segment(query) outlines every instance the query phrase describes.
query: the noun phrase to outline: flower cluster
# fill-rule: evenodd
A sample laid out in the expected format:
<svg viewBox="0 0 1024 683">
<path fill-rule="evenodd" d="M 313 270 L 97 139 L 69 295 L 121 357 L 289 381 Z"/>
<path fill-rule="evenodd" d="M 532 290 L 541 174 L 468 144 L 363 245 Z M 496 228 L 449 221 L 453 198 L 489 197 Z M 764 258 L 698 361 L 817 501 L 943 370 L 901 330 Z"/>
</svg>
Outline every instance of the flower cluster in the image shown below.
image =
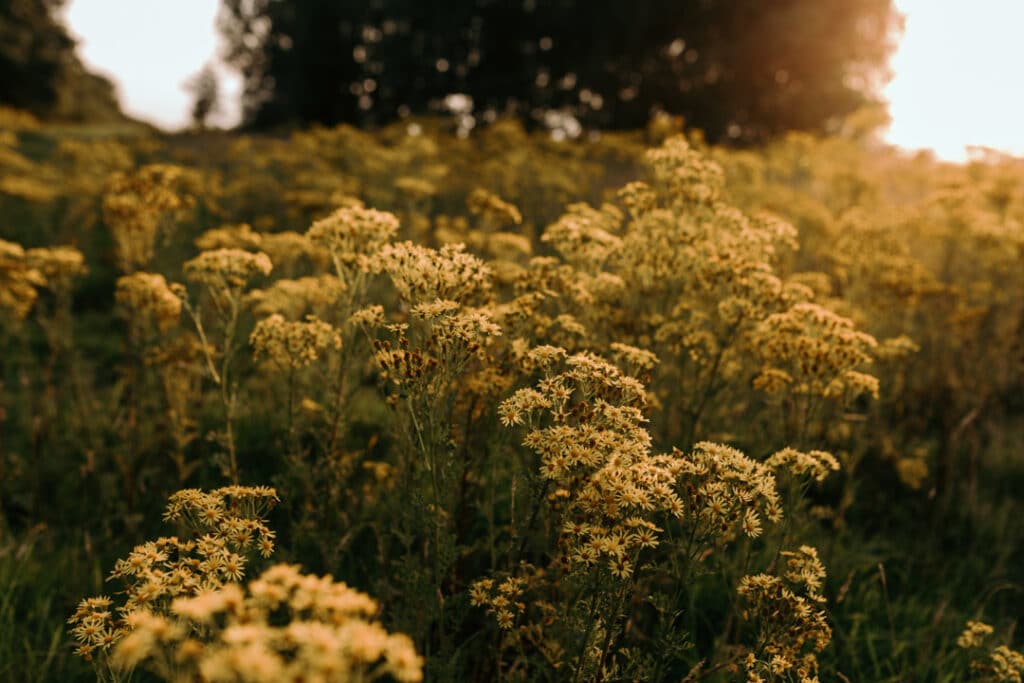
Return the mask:
<svg viewBox="0 0 1024 683">
<path fill-rule="evenodd" d="M 143 610 L 164 615 L 173 599 L 220 588 L 227 583 L 240 581 L 245 576 L 246 554 L 255 550 L 264 558 L 273 554 L 275 533 L 266 526 L 263 516 L 278 500 L 276 492 L 268 487 L 229 486 L 207 492 L 196 489 L 181 490 L 170 498 L 164 516 L 165 521 L 179 522 L 194 530 L 194 537 L 184 540 L 176 536 L 164 537 L 136 546 L 128 556 L 118 561 L 110 577 L 126 583 L 124 604 L 117 609 L 118 616 L 111 609 L 112 601 L 106 597 L 84 599 L 69 620 L 72 634 L 78 643 L 77 654 L 90 660 L 96 652 L 108 657 L 111 646 L 132 630 L 131 614 Z"/>
<path fill-rule="evenodd" d="M 453 301 L 439 299 L 432 302 L 418 304 L 411 309 L 412 318 L 426 321 L 430 327 L 429 347 L 442 359 L 458 363 L 459 357 L 478 353 L 494 338 L 502 335 L 501 327 L 493 321 L 491 313 L 485 308 L 466 308 Z"/>
<path fill-rule="evenodd" d="M 527 582 L 524 578 L 508 577 L 499 582 L 487 577 L 476 582 L 469 588 L 470 605 L 486 607 L 488 614 L 493 613 L 499 627 L 506 630 L 511 629 L 515 622 L 516 616 L 525 613 L 526 605 L 521 598 Z"/>
<path fill-rule="evenodd" d="M 425 394 L 440 366 L 436 358 L 432 358 L 421 350 L 411 348 L 409 340 L 400 326 L 390 326 L 399 335 L 395 344 L 388 340 L 374 339 L 374 359 L 382 371 L 382 379 L 407 389 L 413 389 L 415 394 Z"/>
<path fill-rule="evenodd" d="M 241 290 L 252 278 L 269 275 L 272 269 L 270 258 L 262 252 L 252 253 L 236 248 L 222 248 L 203 252 L 196 257 L 186 262 L 183 267 L 185 275 L 188 280 L 206 285 L 215 293 L 226 293 Z"/>
<path fill-rule="evenodd" d="M 992 626 L 986 623 L 977 621 L 968 621 L 964 630 L 957 639 L 957 643 L 958 647 L 965 649 L 977 648 L 982 646 L 988 636 L 992 634 L 994 630 Z"/>
<path fill-rule="evenodd" d="M 831 629 L 826 622 L 825 612 L 819 606 L 826 600 L 821 593 L 825 572 L 814 548 L 803 545 L 798 551 L 781 553 L 787 558 L 785 574 L 781 577 L 764 574 L 743 576 L 737 591 L 743 602 L 743 618 L 758 625 L 757 645 L 747 656 L 745 663 L 749 683 L 762 683 L 793 672 L 804 683 L 817 682 L 818 665 L 816 655 L 826 647 L 831 639 Z"/>
<path fill-rule="evenodd" d="M 681 510 L 682 505 L 673 488 L 675 479 L 670 456 L 650 456 L 651 443 L 641 408 L 646 404 L 646 391 L 640 382 L 622 373 L 616 366 L 593 354 L 567 355 L 563 349 L 544 345 L 527 353 L 530 366 L 544 368 L 546 376 L 533 388 L 521 389 L 499 405 L 500 420 L 507 426 L 526 424 L 530 429 L 522 443 L 540 457 L 540 476 L 555 488 L 555 499 L 566 501 L 562 516 L 562 543 L 571 564 L 584 567 L 604 562 L 613 576 L 624 579 L 632 574 L 639 550 L 656 546 L 659 529 L 649 518 L 658 511 Z M 562 358 L 567 370 L 555 375 L 554 368 Z"/>
<path fill-rule="evenodd" d="M 196 184 L 195 173 L 176 166 L 155 164 L 142 167 L 130 173 L 117 173 L 110 178 L 102 207 L 104 219 L 111 230 L 117 247 L 120 269 L 125 272 L 131 272 L 149 262 L 153 256 L 156 240 L 164 226 L 165 221 L 182 213 L 194 204 L 193 199 L 180 188 Z"/>
<path fill-rule="evenodd" d="M 1004 645 L 988 646 L 987 640 L 995 632 L 991 625 L 977 621 L 968 621 L 965 629 L 957 639 L 957 645 L 961 648 L 972 652 L 971 670 L 983 681 L 991 683 L 1020 683 L 1024 677 L 1024 654 Z"/>
<path fill-rule="evenodd" d="M 482 188 L 477 188 L 467 197 L 467 207 L 470 213 L 481 217 L 487 222 L 496 225 L 520 225 L 522 221 L 522 216 L 519 210 L 512 204 L 506 202 L 496 195 Z"/>
<path fill-rule="evenodd" d="M 387 677 L 406 683 L 422 681 L 422 661 L 408 635 L 388 633 L 374 618 L 380 608 L 372 598 L 326 576 L 303 575 L 297 566 L 281 564 L 271 567 L 244 589 L 236 583 L 174 600 L 165 614 L 141 610 L 127 617 L 131 632 L 118 644 L 113 655 L 116 662 L 131 669 L 144 664 L 167 681 L 201 680 L 213 683 L 275 683 L 279 681 L 368 682 Z"/>
<path fill-rule="evenodd" d="M 25 250 L 18 244 L 0 239 L 0 310 L 6 311 L 16 321 L 23 320 L 30 312 L 38 296 L 37 288 L 45 285 L 46 280 L 38 269 L 30 266 L 25 257 Z"/>
<path fill-rule="evenodd" d="M 301 262 L 307 261 L 319 268 L 323 268 L 331 263 L 330 251 L 324 247 L 315 243 L 306 235 L 293 231 L 283 231 L 272 233 L 260 233 L 260 250 L 268 254 L 275 265 L 290 273 L 300 267 Z"/>
<path fill-rule="evenodd" d="M 672 466 L 680 493 L 679 508 L 672 511 L 676 516 L 688 521 L 692 529 L 694 551 L 707 544 L 718 545 L 730 542 L 741 534 L 754 539 L 762 533 L 762 517 L 775 524 L 782 519 L 783 511 L 774 476 L 771 468 L 748 457 L 736 449 L 725 445 L 700 441 L 687 456 L 676 450 Z"/>
<path fill-rule="evenodd" d="M 385 325 L 385 319 L 384 311 L 382 305 L 371 305 L 353 312 L 349 317 L 347 322 L 363 329 L 368 332 L 373 329 Z"/>
<path fill-rule="evenodd" d="M 487 309 L 465 308 L 454 301 L 439 299 L 432 302 L 418 304 L 411 309 L 412 319 L 420 323 L 411 328 L 406 324 L 386 326 L 397 337 L 394 344 L 388 340 L 374 339 L 375 360 L 383 370 L 387 379 L 419 394 L 429 389 L 442 390 L 435 382 L 449 380 L 459 375 L 471 359 L 481 355 L 494 339 L 502 335 L 501 327 L 495 323 Z M 364 309 L 352 317 L 356 323 L 367 325 L 379 324 L 383 319 L 374 316 L 374 309 Z M 408 336 L 411 331 L 417 333 L 412 337 Z"/>
<path fill-rule="evenodd" d="M 647 151 L 646 158 L 652 169 L 657 182 L 667 187 L 672 194 L 683 201 L 697 204 L 713 202 L 719 196 L 724 180 L 724 174 L 720 166 L 693 148 L 681 134 L 667 139 L 661 147 Z"/>
<path fill-rule="evenodd" d="M 904 218 L 893 221 L 867 215 L 863 210 L 851 210 L 841 217 L 837 238 L 829 254 L 836 278 L 844 287 L 851 288 L 862 304 L 873 308 L 891 307 L 894 299 L 912 305 L 924 297 L 941 293 L 943 288 L 933 273 L 919 260 L 912 255 L 904 235 L 912 229 Z"/>
<path fill-rule="evenodd" d="M 25 260 L 29 267 L 34 269 L 42 275 L 49 289 L 68 292 L 73 280 L 87 273 L 83 255 L 77 248 L 66 246 L 56 246 L 28 249 L 25 253 Z"/>
<path fill-rule="evenodd" d="M 622 187 L 616 195 L 634 219 L 646 213 L 655 207 L 657 202 L 657 194 L 647 183 L 640 181 L 633 181 Z"/>
<path fill-rule="evenodd" d="M 182 301 L 170 288 L 162 275 L 138 271 L 121 277 L 117 280 L 116 300 L 135 314 L 152 321 L 159 330 L 165 332 L 178 322 L 182 308 Z"/>
<path fill-rule="evenodd" d="M 856 329 L 852 321 L 816 304 L 806 302 L 797 304 L 785 312 L 772 315 L 765 319 L 759 332 L 759 347 L 767 365 L 755 382 L 755 386 L 769 391 L 781 385 L 790 385 L 796 393 L 817 396 L 853 398 L 863 393 L 878 397 L 878 379 L 856 370 L 857 367 L 871 363 L 877 343 L 873 337 Z"/>
<path fill-rule="evenodd" d="M 797 476 L 810 475 L 816 482 L 822 482 L 831 472 L 840 470 L 840 464 L 831 453 L 819 450 L 812 450 L 808 452 L 802 452 L 792 448 L 786 448 L 771 455 L 765 462 L 768 467 L 775 469 L 786 468 Z"/>
<path fill-rule="evenodd" d="M 875 357 L 881 361 L 902 359 L 907 357 L 920 351 L 920 346 L 911 339 L 905 335 L 900 336 L 883 340 L 879 342 L 875 352 Z"/>
<path fill-rule="evenodd" d="M 280 314 L 274 314 L 257 323 L 250 337 L 256 358 L 264 358 L 282 370 L 292 370 L 306 367 L 318 360 L 323 353 L 330 349 L 340 349 L 342 342 L 340 334 L 333 326 L 311 315 L 301 322 L 286 321 Z"/>
<path fill-rule="evenodd" d="M 399 223 L 397 218 L 392 214 L 358 206 L 341 207 L 327 217 L 314 222 L 305 235 L 310 241 L 330 251 L 340 274 L 354 267 L 357 271 L 366 272 L 371 269 L 372 258 L 398 231 Z"/>
<path fill-rule="evenodd" d="M 384 245 L 379 254 L 377 269 L 388 274 L 400 297 L 407 302 L 431 302 L 439 299 L 463 302 L 476 294 L 490 290 L 490 271 L 485 262 L 466 252 L 463 244 L 447 244 L 436 250 L 409 242 Z"/>
<path fill-rule="evenodd" d="M 496 232 L 488 236 L 485 247 L 488 253 L 498 260 L 492 266 L 497 264 L 506 269 L 505 274 L 506 281 L 513 281 L 522 272 L 522 268 L 515 262 L 522 257 L 529 257 L 533 252 L 533 246 L 529 238 L 519 233 L 507 232 Z M 500 277 L 501 273 L 495 273 L 496 277 Z"/>
<path fill-rule="evenodd" d="M 622 367 L 637 373 L 651 370 L 660 362 L 657 356 L 650 351 L 630 345 L 617 342 L 613 342 L 610 346 L 611 355 L 618 363 Z"/>
<path fill-rule="evenodd" d="M 619 206 L 572 205 L 541 237 L 562 257 L 549 264 L 535 259 L 526 279 L 534 292 L 558 297 L 559 314 L 533 313 L 534 337 L 574 349 L 595 342 L 603 348 L 614 342 L 649 350 L 663 361 L 651 378 L 654 407 L 665 410 L 668 440 L 680 438 L 692 443 L 703 434 L 726 431 L 726 420 L 740 412 L 751 366 L 759 359 L 756 329 L 764 319 L 814 295 L 806 288 L 784 282 L 776 272 L 776 265 L 788 248 L 796 247 L 796 228 L 775 216 L 764 212 L 745 213 L 722 199 L 722 169 L 677 137 L 647 156 L 651 180 L 628 185 L 619 192 Z M 574 341 L 553 323 L 568 312 L 586 329 L 585 341 Z"/>
<path fill-rule="evenodd" d="M 337 276 L 326 274 L 323 275 L 303 277 L 295 279 L 278 279 L 265 289 L 255 289 L 248 292 L 244 298 L 256 315 L 264 316 L 279 314 L 291 319 L 297 319 L 308 313 L 321 314 L 327 313 L 339 300 L 346 291 L 345 285 Z"/>
<path fill-rule="evenodd" d="M 92 660 L 94 652 L 107 653 L 113 645 L 127 633 L 127 627 L 123 619 L 113 611 L 113 600 L 106 596 L 98 596 L 81 600 L 68 622 L 72 627 L 70 631 L 73 638 L 79 644 L 74 653 L 88 660 Z"/>
<path fill-rule="evenodd" d="M 605 263 L 622 246 L 622 241 L 618 234 L 623 218 L 620 211 L 612 205 L 606 204 L 599 211 L 586 204 L 574 204 L 567 207 L 566 212 L 554 223 L 546 228 L 541 238 L 543 242 L 549 243 L 572 265 L 587 270 L 600 269 Z"/>
<path fill-rule="evenodd" d="M 419 199 L 433 196 L 437 194 L 437 187 L 427 179 L 411 176 L 403 176 L 396 179 L 394 183 L 395 189 L 400 190 L 414 199 Z"/>
</svg>

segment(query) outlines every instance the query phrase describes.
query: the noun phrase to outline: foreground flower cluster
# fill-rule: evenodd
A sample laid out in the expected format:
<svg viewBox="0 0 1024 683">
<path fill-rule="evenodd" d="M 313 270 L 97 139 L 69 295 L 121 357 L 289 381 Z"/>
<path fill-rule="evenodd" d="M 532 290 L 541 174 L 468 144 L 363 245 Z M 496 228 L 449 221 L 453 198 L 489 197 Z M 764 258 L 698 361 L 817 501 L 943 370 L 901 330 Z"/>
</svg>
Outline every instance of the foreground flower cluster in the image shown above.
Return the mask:
<svg viewBox="0 0 1024 683">
<path fill-rule="evenodd" d="M 144 664 L 169 680 L 242 681 L 257 683 L 293 680 L 343 681 L 352 680 L 372 681 L 386 676 L 402 682 L 413 683 L 422 680 L 422 662 L 408 636 L 390 634 L 373 619 L 379 606 L 368 596 L 326 577 L 303 575 L 296 566 L 280 564 L 270 568 L 242 589 L 236 583 L 171 602 L 168 616 L 142 610 L 130 613 L 126 620 L 130 632 L 117 646 L 113 656 L 118 665 L 129 668 Z"/>
</svg>

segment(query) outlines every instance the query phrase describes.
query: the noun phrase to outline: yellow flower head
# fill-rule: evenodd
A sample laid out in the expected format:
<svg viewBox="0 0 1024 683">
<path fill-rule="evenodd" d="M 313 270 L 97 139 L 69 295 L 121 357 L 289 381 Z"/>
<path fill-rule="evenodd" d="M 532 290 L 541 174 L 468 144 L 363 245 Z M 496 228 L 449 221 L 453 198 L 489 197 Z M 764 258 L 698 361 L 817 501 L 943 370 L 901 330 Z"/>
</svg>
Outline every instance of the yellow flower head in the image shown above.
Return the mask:
<svg viewBox="0 0 1024 683">
<path fill-rule="evenodd" d="M 308 366 L 319 359 L 322 354 L 329 349 L 341 349 L 341 336 L 333 326 L 313 316 L 308 316 L 303 322 L 288 322 L 280 314 L 274 314 L 258 322 L 250 337 L 257 358 L 265 358 L 280 369 L 296 369 Z"/>
</svg>

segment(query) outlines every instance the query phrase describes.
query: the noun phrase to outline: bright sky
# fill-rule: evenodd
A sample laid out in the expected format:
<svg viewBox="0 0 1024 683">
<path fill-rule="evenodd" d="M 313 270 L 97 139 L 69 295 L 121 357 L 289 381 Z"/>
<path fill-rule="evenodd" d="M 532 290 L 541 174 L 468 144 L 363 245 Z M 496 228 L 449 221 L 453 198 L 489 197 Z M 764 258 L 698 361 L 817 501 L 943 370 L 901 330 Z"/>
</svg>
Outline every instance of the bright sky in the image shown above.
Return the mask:
<svg viewBox="0 0 1024 683">
<path fill-rule="evenodd" d="M 182 85 L 216 55 L 218 43 L 215 22 L 219 0 L 72 0 L 64 13 L 72 34 L 79 40 L 79 53 L 89 67 L 111 78 L 117 84 L 123 109 L 130 115 L 170 129 L 186 126 L 190 120 L 191 97 Z M 222 70 L 220 82 L 223 112 L 210 120 L 221 126 L 237 121 L 240 79 L 228 70 Z"/>
<path fill-rule="evenodd" d="M 1024 35 L 1024 0 L 896 0 L 896 5 L 906 16 L 906 29 L 892 64 L 894 79 L 885 90 L 893 123 L 886 140 L 906 148 L 933 148 L 940 158 L 958 161 L 966 158 L 965 145 L 981 145 L 1005 150 L 1017 155 L 1024 155 Z"/>
<path fill-rule="evenodd" d="M 906 148 L 933 148 L 942 159 L 964 160 L 967 145 L 984 145 L 1024 156 L 1024 90 L 1020 73 L 1024 65 L 1024 0 L 895 0 L 899 10 L 906 15 L 906 30 L 892 64 L 895 78 L 883 93 L 889 101 L 893 124 L 886 139 Z M 170 129 L 183 126 L 189 122 L 190 96 L 181 85 L 217 53 L 215 20 L 219 0 L 72 0 L 65 16 L 72 31 L 80 40 L 80 51 L 87 65 L 112 77 L 118 83 L 123 106 L 131 114 Z M 225 126 L 237 120 L 240 78 L 223 69 L 221 86 L 224 109 L 214 122 Z"/>
</svg>

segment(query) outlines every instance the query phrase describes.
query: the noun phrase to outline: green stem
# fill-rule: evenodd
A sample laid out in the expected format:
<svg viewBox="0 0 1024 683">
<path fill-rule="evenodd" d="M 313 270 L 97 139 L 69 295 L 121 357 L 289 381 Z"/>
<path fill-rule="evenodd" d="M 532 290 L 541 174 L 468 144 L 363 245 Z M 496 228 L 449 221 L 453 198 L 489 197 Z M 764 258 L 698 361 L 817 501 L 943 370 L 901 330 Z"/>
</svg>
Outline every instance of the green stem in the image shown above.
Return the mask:
<svg viewBox="0 0 1024 683">
<path fill-rule="evenodd" d="M 573 683 L 578 683 L 580 678 L 585 660 L 587 648 L 596 625 L 595 618 L 597 611 L 598 594 L 596 590 L 591 600 L 591 604 L 587 620 L 588 626 L 581 647 L 578 657 L 578 661 L 573 678 Z"/>
<path fill-rule="evenodd" d="M 298 451 L 295 434 L 294 413 L 295 374 L 295 367 L 290 365 L 288 374 L 287 399 L 287 428 L 288 446 L 294 456 Z"/>
</svg>

